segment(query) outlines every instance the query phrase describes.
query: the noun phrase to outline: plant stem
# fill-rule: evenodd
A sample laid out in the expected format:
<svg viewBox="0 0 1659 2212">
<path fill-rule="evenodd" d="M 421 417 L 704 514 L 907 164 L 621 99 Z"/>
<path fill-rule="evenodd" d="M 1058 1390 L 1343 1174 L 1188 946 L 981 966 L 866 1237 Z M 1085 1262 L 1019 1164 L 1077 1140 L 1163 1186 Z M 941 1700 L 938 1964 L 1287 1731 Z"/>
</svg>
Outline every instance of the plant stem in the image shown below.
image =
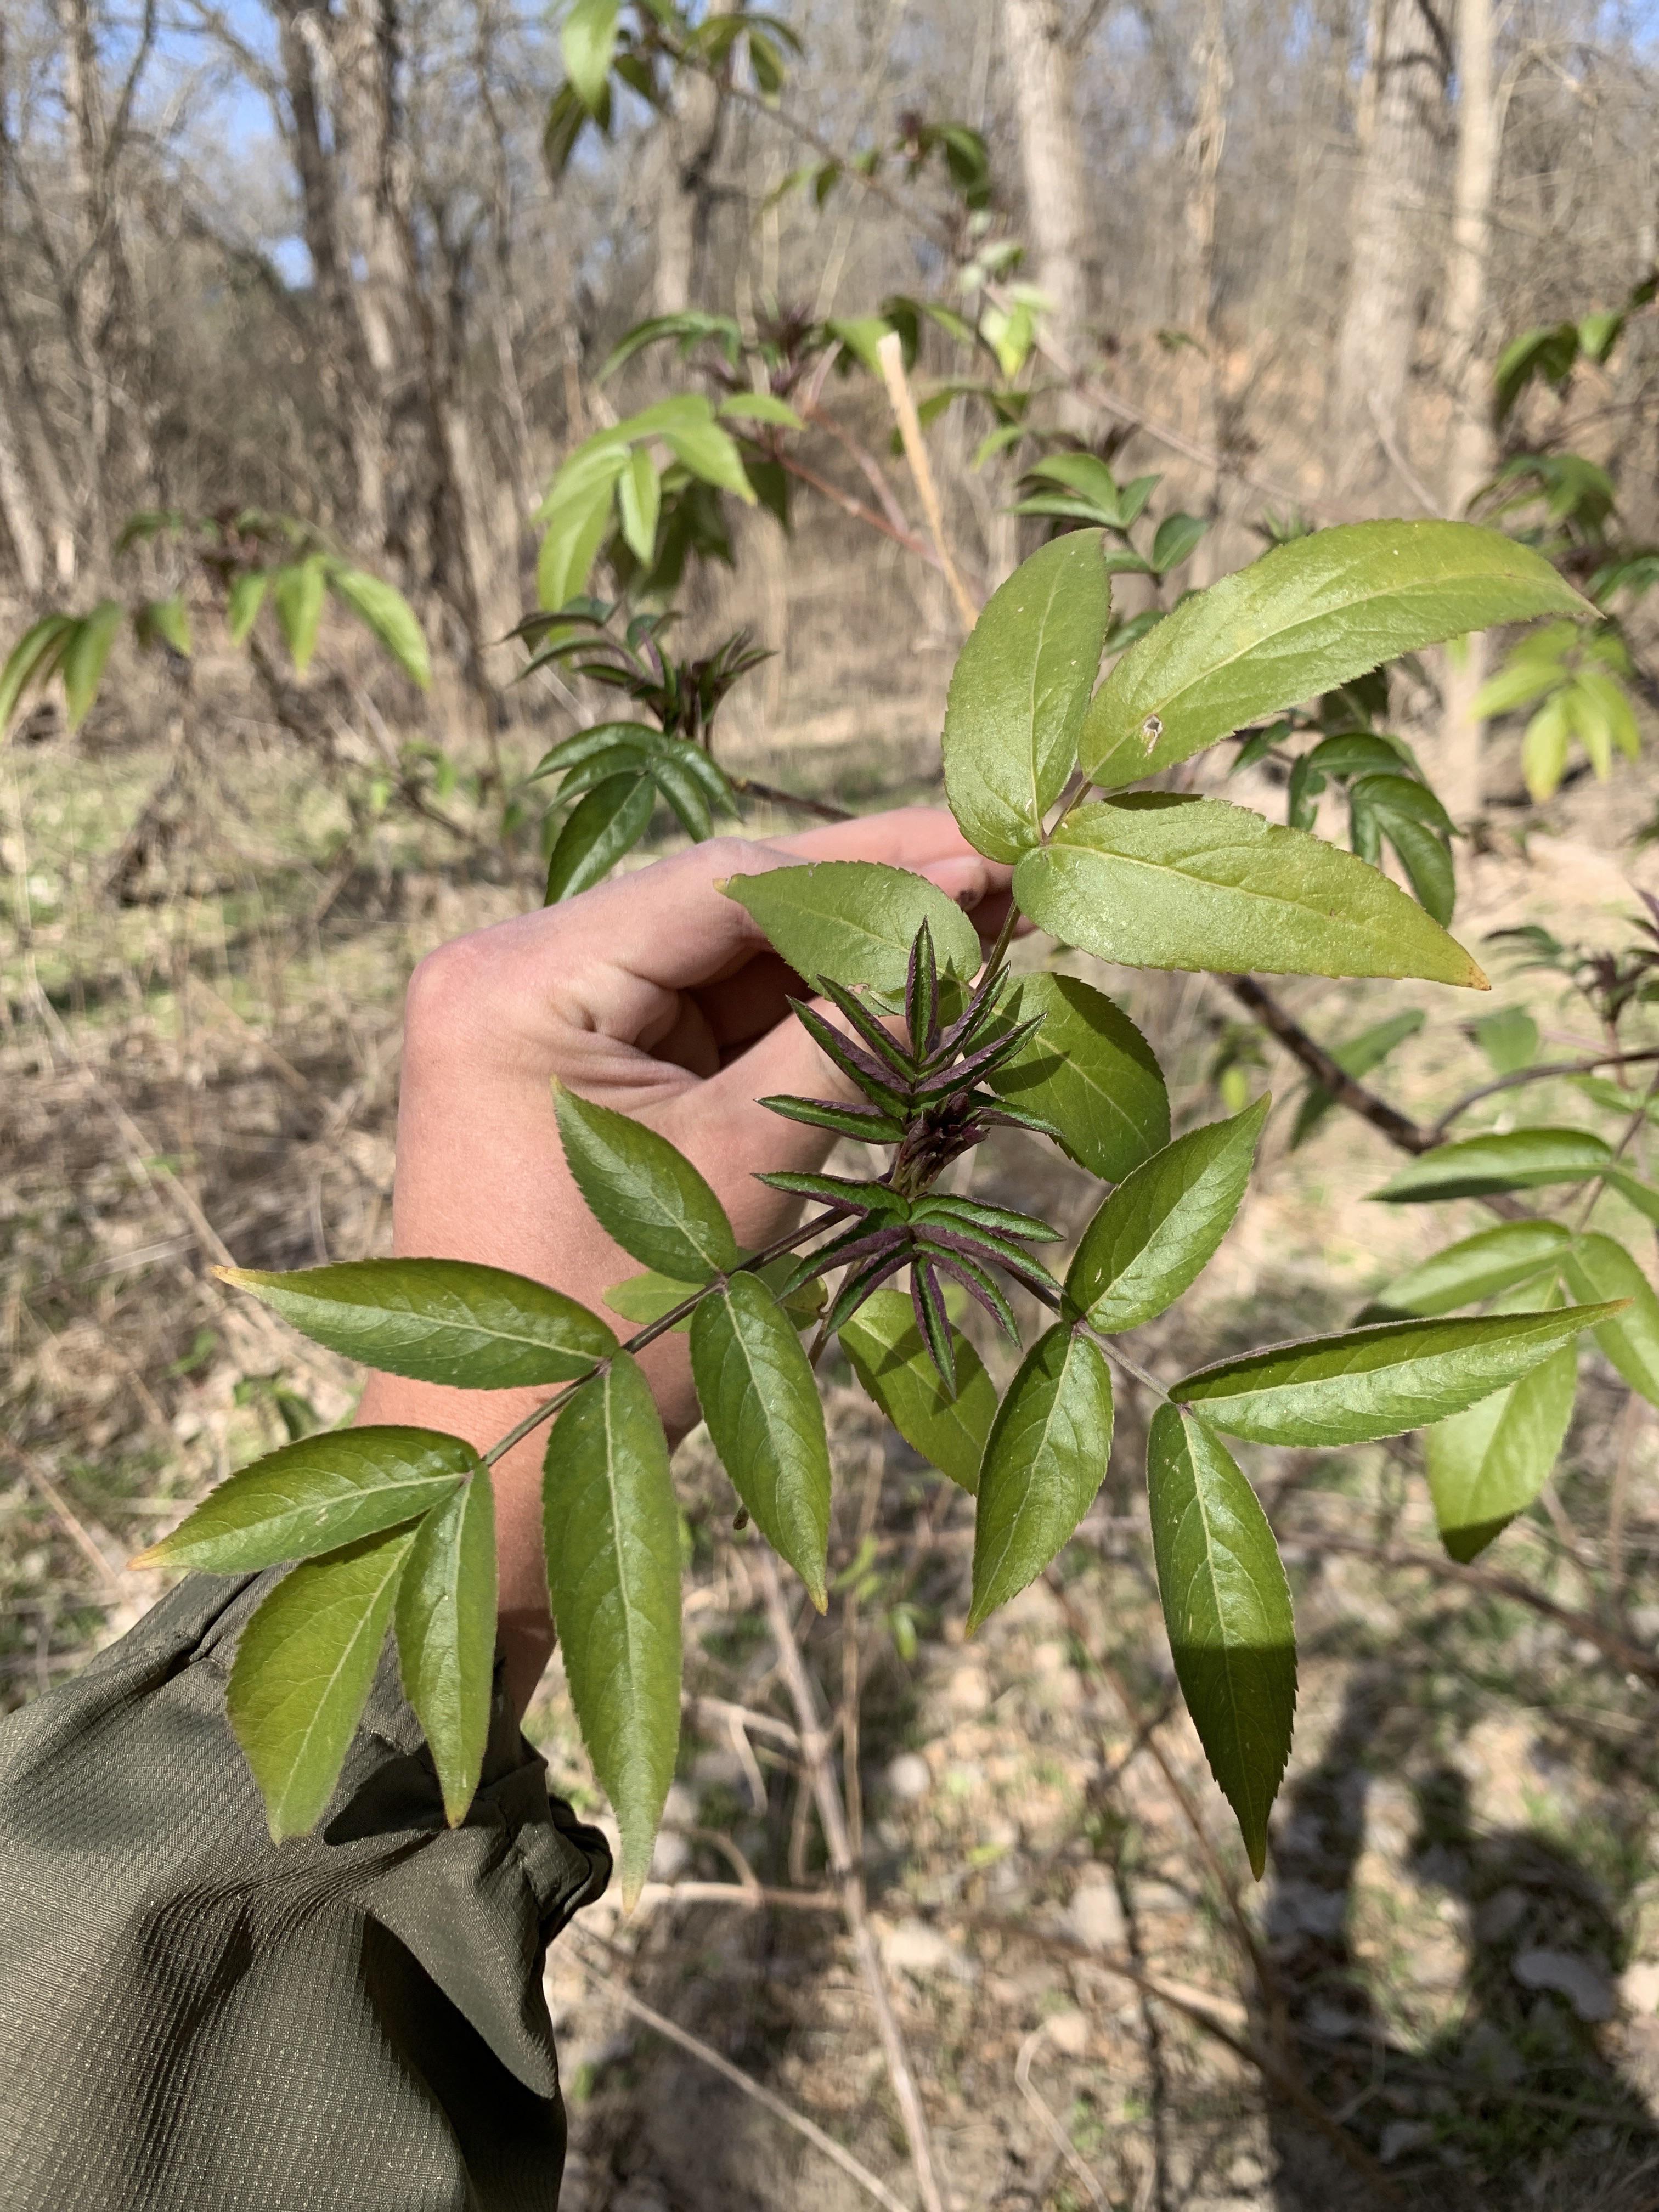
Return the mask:
<svg viewBox="0 0 1659 2212">
<path fill-rule="evenodd" d="M 791 1250 L 827 1225 L 826 1217 L 820 1217 L 792 1231 L 742 1261 L 736 1267 L 719 1274 L 622 1344 L 617 1350 L 633 1355 L 667 1333 L 694 1311 L 704 1297 L 724 1285 L 734 1273 L 755 1271 Z M 611 1355 L 605 1356 L 532 1409 L 482 1455 L 484 1466 L 494 1466 L 511 1449 L 558 1411 L 568 1396 L 604 1369 Z"/>
<path fill-rule="evenodd" d="M 1337 1102 L 1363 1117 L 1400 1149 L 1415 1156 L 1434 1149 L 1440 1140 L 1437 1131 L 1423 1127 L 1344 1073 L 1337 1062 L 1253 975 L 1223 975 L 1217 978 Z"/>
<path fill-rule="evenodd" d="M 1492 1096 L 1538 1081 L 1589 1073 L 1601 1067 L 1626 1066 L 1659 1060 L 1659 1048 L 1629 1052 L 1620 1051 L 1567 1061 L 1544 1064 L 1503 1075 L 1469 1091 L 1441 1115 L 1431 1131 L 1438 1141 L 1450 1124 L 1473 1106 Z"/>
</svg>

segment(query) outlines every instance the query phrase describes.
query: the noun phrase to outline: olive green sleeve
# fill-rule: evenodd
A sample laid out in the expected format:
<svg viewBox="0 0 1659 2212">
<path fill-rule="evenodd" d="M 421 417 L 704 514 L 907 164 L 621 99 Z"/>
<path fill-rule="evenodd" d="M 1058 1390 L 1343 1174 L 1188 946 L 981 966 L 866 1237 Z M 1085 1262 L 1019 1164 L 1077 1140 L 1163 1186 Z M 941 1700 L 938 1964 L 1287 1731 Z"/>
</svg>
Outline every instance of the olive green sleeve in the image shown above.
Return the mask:
<svg viewBox="0 0 1659 2212">
<path fill-rule="evenodd" d="M 551 2212 L 558 2199 L 565 2123 L 541 1975 L 546 1943 L 610 1876 L 605 1840 L 547 1792 L 544 1770 L 497 1694 L 482 1787 L 465 1824 L 447 1829 L 434 1773 L 387 1652 L 335 1797 L 314 1834 L 272 1845 L 258 1796 L 225 1719 L 225 1683 L 237 1635 L 272 1579 L 194 1577 L 78 1675 L 0 1724 L 0 2207 L 12 2212 Z"/>
</svg>

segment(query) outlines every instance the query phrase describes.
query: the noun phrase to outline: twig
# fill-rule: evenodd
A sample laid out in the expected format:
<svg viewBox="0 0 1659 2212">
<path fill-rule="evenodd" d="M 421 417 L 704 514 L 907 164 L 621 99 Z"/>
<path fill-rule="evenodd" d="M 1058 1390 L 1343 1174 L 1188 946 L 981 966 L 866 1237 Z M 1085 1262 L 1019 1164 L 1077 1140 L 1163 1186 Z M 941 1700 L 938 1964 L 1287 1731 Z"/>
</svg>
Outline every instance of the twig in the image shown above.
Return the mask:
<svg viewBox="0 0 1659 2212">
<path fill-rule="evenodd" d="M 789 792 L 756 779 L 740 775 L 728 775 L 728 780 L 736 792 L 763 801 L 802 811 L 828 823 L 843 823 L 858 818 L 854 811 L 832 803 L 804 794 Z"/>
<path fill-rule="evenodd" d="M 1414 1155 L 1432 1150 L 1440 1140 L 1436 1131 L 1423 1127 L 1344 1073 L 1337 1062 L 1254 976 L 1225 975 L 1218 979 L 1334 1099 L 1373 1125 L 1396 1147 Z"/>
<path fill-rule="evenodd" d="M 1336 1553 L 1368 1559 L 1378 1565 L 1417 1570 L 1524 1605 L 1600 1648 L 1621 1670 L 1659 1684 L 1659 1654 L 1638 1646 L 1586 1613 L 1563 1607 L 1517 1578 L 1462 1563 L 1418 1547 L 1397 1544 L 1380 1544 L 1346 1535 L 1322 1533 L 1285 1540 L 1279 1547 L 1287 1559 Z"/>
<path fill-rule="evenodd" d="M 1086 2162 L 1077 2150 L 1062 2123 L 1030 2080 L 1030 2063 L 1036 2049 L 1047 2037 L 1046 2023 L 1026 2035 L 1020 2046 L 1015 2066 L 1015 2083 L 1051 2138 L 1063 2160 L 1084 2186 L 1092 2203 L 1104 2212 L 1111 2212 L 1109 2202 Z"/>
<path fill-rule="evenodd" d="M 1601 1054 L 1576 1060 L 1542 1064 L 1503 1075 L 1480 1085 L 1460 1098 L 1438 1118 L 1431 1133 L 1438 1142 L 1449 1125 L 1475 1104 L 1488 1097 L 1520 1086 L 1543 1080 L 1589 1073 L 1601 1067 L 1631 1065 L 1659 1060 L 1659 1048 Z"/>
<path fill-rule="evenodd" d="M 1381 448 L 1412 495 L 1428 514 L 1439 520 L 1446 512 L 1413 471 L 1383 413 L 1376 391 L 1367 392 L 1367 405 Z"/>
<path fill-rule="evenodd" d="M 1621 1607 L 1626 1566 L 1626 1521 L 1630 1470 L 1636 1437 L 1645 1409 L 1644 1401 L 1635 1390 L 1629 1391 L 1620 1425 L 1619 1447 L 1610 1498 L 1607 1544 L 1607 1566 L 1610 1594 L 1615 1608 Z"/>
<path fill-rule="evenodd" d="M 940 562 L 965 632 L 973 630 L 979 611 L 952 558 L 945 528 L 943 512 L 925 442 L 904 368 L 902 338 L 890 331 L 878 342 L 878 356 L 906 454 Z"/>
<path fill-rule="evenodd" d="M 0 1451 L 17 1466 L 26 1479 L 38 1490 L 59 1524 L 111 1589 L 118 1591 L 123 1587 L 120 1572 L 102 1553 L 92 1535 L 54 1482 L 31 1456 L 9 1439 L 0 1439 Z"/>
<path fill-rule="evenodd" d="M 786 451 L 778 457 L 786 471 L 838 506 L 846 514 L 890 538 L 935 568 L 942 567 L 937 555 L 926 538 L 907 529 L 896 529 L 884 516 Z"/>
<path fill-rule="evenodd" d="M 581 1955 L 578 1946 L 575 1952 L 584 1973 L 624 2010 L 720 2075 L 814 2145 L 888 2212 L 909 2212 L 909 2209 L 878 2179 L 806 2116 L 797 2112 L 768 2087 L 753 2079 L 708 2045 L 635 1996 L 623 1983 Z"/>
<path fill-rule="evenodd" d="M 868 1918 L 862 1875 L 852 1856 L 845 1815 L 814 1693 L 792 1628 L 775 1560 L 769 1546 L 756 1546 L 756 1565 L 783 1677 L 794 1710 L 804 1761 L 829 1852 L 830 1869 L 874 2009 L 884 2055 L 908 2143 L 923 2212 L 945 2212 L 926 2118 L 901 2031 L 888 1994 L 876 1940 Z"/>
<path fill-rule="evenodd" d="M 712 1904 L 755 1911 L 774 1908 L 840 1914 L 841 1900 L 834 1891 L 768 1887 L 757 1883 L 696 1881 L 661 1883 L 648 1881 L 642 1886 L 635 1908 L 636 1916 L 658 1905 Z"/>
</svg>

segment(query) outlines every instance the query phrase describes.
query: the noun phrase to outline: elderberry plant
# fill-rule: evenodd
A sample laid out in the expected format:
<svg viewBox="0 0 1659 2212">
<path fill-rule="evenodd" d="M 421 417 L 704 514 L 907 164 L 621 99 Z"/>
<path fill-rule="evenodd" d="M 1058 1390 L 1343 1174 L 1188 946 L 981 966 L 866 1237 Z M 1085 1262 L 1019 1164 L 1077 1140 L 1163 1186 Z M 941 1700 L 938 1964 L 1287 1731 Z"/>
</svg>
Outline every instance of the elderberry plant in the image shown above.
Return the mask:
<svg viewBox="0 0 1659 2212">
<path fill-rule="evenodd" d="M 1266 1515 L 1226 1439 L 1304 1448 L 1357 1443 L 1452 1419 L 1529 1378 L 1587 1327 L 1602 1330 L 1626 1311 L 1624 1289 L 1581 1305 L 1463 1316 L 1445 1306 L 1158 1376 L 1124 1339 L 1172 1307 L 1217 1252 L 1243 1196 L 1268 1101 L 1172 1139 L 1164 1076 L 1134 1024 L 1097 984 L 1072 975 L 1010 971 L 1006 957 L 1017 915 L 1086 957 L 1147 968 L 1421 979 L 1483 990 L 1480 968 L 1433 915 L 1361 856 L 1243 807 L 1148 783 L 1228 735 L 1361 678 L 1380 661 L 1487 624 L 1591 612 L 1540 555 L 1473 525 L 1359 524 L 1294 538 L 1171 611 L 1097 680 L 1111 620 L 1111 556 L 1102 528 L 1075 531 L 1034 554 L 988 602 L 956 665 L 942 741 L 948 802 L 973 846 L 1013 867 L 1013 913 L 988 961 L 970 921 L 933 884 L 898 868 L 849 861 L 793 865 L 727 882 L 780 957 L 822 997 L 795 1010 L 824 1055 L 824 1096 L 769 1100 L 775 1111 L 890 1156 L 872 1174 L 767 1177 L 811 1210 L 800 1228 L 746 1252 L 704 1176 L 659 1133 L 562 1088 L 551 1105 L 577 1188 L 610 1237 L 647 1272 L 606 1294 L 612 1311 L 644 1322 L 624 1343 L 600 1315 L 537 1282 L 481 1266 L 411 1258 L 233 1278 L 316 1340 L 383 1370 L 469 1388 L 542 1387 L 546 1399 L 482 1455 L 457 1437 L 396 1426 L 304 1437 L 229 1478 L 147 1558 L 229 1573 L 295 1563 L 253 1613 L 230 1675 L 229 1714 L 280 1836 L 313 1826 L 330 1802 L 389 1628 L 453 1820 L 464 1820 L 477 1786 L 488 1719 L 495 1597 L 490 1465 L 544 1425 L 549 1589 L 577 1720 L 620 1826 L 624 1893 L 638 1892 L 675 1764 L 680 1710 L 679 1542 L 669 1448 L 636 1353 L 667 1329 L 688 1325 L 693 1376 L 711 1439 L 744 1513 L 824 1606 L 833 1468 L 814 1362 L 833 1335 L 869 1394 L 915 1449 L 975 1498 L 970 1629 L 1045 1570 L 1089 1510 L 1111 1450 L 1115 1370 L 1154 1395 L 1146 1472 L 1156 1566 L 1179 1683 L 1257 1875 L 1294 1720 L 1295 1639 L 1291 1595 Z M 1052 1224 L 941 1189 L 951 1163 L 1001 1122 L 1055 1142 L 1106 1187 L 1061 1277 L 1025 1248 L 1059 1243 Z M 948 1304 L 958 1290 L 1019 1336 L 1013 1285 L 1048 1316 L 1002 1388 Z"/>
</svg>

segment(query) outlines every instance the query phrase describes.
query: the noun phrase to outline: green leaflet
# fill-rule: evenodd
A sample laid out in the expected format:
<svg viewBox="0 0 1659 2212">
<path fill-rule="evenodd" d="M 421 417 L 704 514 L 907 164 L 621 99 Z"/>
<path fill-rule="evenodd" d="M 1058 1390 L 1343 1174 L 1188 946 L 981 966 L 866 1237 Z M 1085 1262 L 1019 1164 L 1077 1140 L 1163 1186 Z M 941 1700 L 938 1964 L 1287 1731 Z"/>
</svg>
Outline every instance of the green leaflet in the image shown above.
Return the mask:
<svg viewBox="0 0 1659 2212">
<path fill-rule="evenodd" d="M 1275 547 L 1252 565 L 1186 600 L 1119 659 L 1084 721 L 1081 765 L 1095 784 L 1116 788 L 1168 768 L 1244 724 L 1327 691 L 1405 652 L 1472 631 L 1552 613 L 1589 616 L 1593 611 L 1540 555 L 1494 531 L 1458 522 L 1390 520 L 1334 526 Z"/>
<path fill-rule="evenodd" d="M 261 1603 L 241 1633 L 226 1692 L 228 1719 L 264 1800 L 270 1832 L 275 1842 L 314 1827 L 331 1796 L 372 1684 L 399 1582 L 416 1538 L 413 1529 L 401 1528 L 364 1538 L 337 1553 L 295 1567 Z"/>
<path fill-rule="evenodd" d="M 826 1559 L 831 1484 L 830 1455 L 823 1413 L 814 1375 L 793 1322 L 757 1274 L 739 1273 L 701 1301 L 692 1320 L 690 1352 L 698 1397 L 716 1452 L 759 1531 L 801 1578 L 819 1612 L 827 1607 Z"/>
<path fill-rule="evenodd" d="M 1592 1132 L 1561 1127 L 1532 1127 L 1456 1140 L 1419 1156 L 1371 1194 L 1375 1200 L 1412 1203 L 1477 1195 L 1586 1180 L 1600 1172 L 1613 1159 L 1611 1146 Z"/>
<path fill-rule="evenodd" d="M 227 605 L 226 627 L 232 643 L 240 646 L 250 633 L 262 606 L 269 583 L 267 573 L 258 569 L 246 571 L 236 576 L 230 586 Z"/>
<path fill-rule="evenodd" d="M 277 569 L 272 575 L 272 596 L 278 621 L 296 676 L 305 676 L 314 651 L 326 589 L 327 565 L 323 556 L 315 554 Z"/>
<path fill-rule="evenodd" d="M 1629 1253 L 1612 1238 L 1600 1232 L 1577 1237 L 1566 1256 L 1565 1276 L 1575 1297 L 1629 1301 L 1624 1311 L 1595 1328 L 1597 1345 L 1628 1384 L 1651 1404 L 1659 1405 L 1659 1303 L 1644 1272 Z"/>
<path fill-rule="evenodd" d="M 63 654 L 58 671 L 64 685 L 67 723 L 70 729 L 76 728 L 89 709 L 97 693 L 113 641 L 125 611 L 118 601 L 104 599 L 77 623 Z"/>
<path fill-rule="evenodd" d="M 328 580 L 337 597 L 353 611 L 416 686 L 423 690 L 430 687 L 431 670 L 428 651 L 421 625 L 404 595 L 386 580 L 362 570 L 342 565 L 331 570 Z"/>
<path fill-rule="evenodd" d="M 740 1254 L 724 1209 L 701 1173 L 667 1139 L 623 1113 L 586 1101 L 562 1085 L 555 1092 L 557 1119 L 568 1164 L 582 1195 L 601 1224 L 622 1248 L 648 1267 L 679 1279 L 702 1284 L 737 1265 Z"/>
<path fill-rule="evenodd" d="M 1106 1473 L 1113 1426 L 1113 1397 L 1109 1371 L 1103 1353 L 1089 1339 L 1062 1323 L 1049 1328 L 1026 1355 L 997 1413 L 982 1458 L 976 1501 L 969 1632 L 1036 1578 L 1059 1553 L 1088 1510 Z"/>
<path fill-rule="evenodd" d="M 1194 1407 L 1207 1425 L 1255 1441 L 1284 1445 L 1324 1446 L 1376 1440 L 1441 1420 L 1523 1376 L 1581 1328 L 1604 1322 L 1618 1308 L 1600 1303 L 1551 1312 L 1382 1323 L 1332 1337 L 1296 1341 L 1211 1365 L 1171 1385 L 1171 1399 Z"/>
<path fill-rule="evenodd" d="M 599 110 L 605 93 L 616 46 L 620 0 L 576 0 L 561 30 L 561 52 L 567 75 L 574 91 L 591 115 Z"/>
<path fill-rule="evenodd" d="M 1540 1034 L 1534 1018 L 1523 1009 L 1511 1006 L 1495 1011 L 1471 1025 L 1473 1035 L 1497 1074 L 1504 1075 L 1529 1066 L 1537 1056 Z"/>
<path fill-rule="evenodd" d="M 1102 1180 L 1115 1182 L 1169 1140 L 1170 1112 L 1167 1091 L 1157 1060 L 1134 1023 L 1105 994 L 1077 977 L 1037 973 L 1020 979 L 1005 1003 L 993 1035 L 1041 1015 L 1042 1024 L 1012 1060 L 990 1073 L 988 1086 L 1001 1097 L 1047 1120 L 1062 1133 L 1063 1146 L 1073 1158 Z"/>
<path fill-rule="evenodd" d="M 1486 988 L 1479 965 L 1414 900 L 1362 860 L 1303 831 L 1270 824 L 1259 814 L 1216 800 L 1146 793 L 1125 800 L 1084 805 L 1065 818 L 1049 843 L 1025 855 L 1016 868 L 1014 892 L 1024 910 L 1051 933 L 1109 961 L 1157 968 L 1363 976 L 1415 976 L 1471 988 Z"/>
<path fill-rule="evenodd" d="M 134 1566 L 169 1565 L 222 1574 L 257 1571 L 292 1559 L 311 1558 L 413 1520 L 447 1498 L 482 1463 L 471 1445 L 454 1437 L 416 1427 L 369 1425 L 307 1437 L 270 1453 L 221 1483 L 173 1532 L 136 1558 Z"/>
<path fill-rule="evenodd" d="M 4 732 L 26 690 L 32 682 L 44 685 L 60 665 L 80 626 L 76 617 L 53 613 L 31 626 L 17 641 L 0 671 L 0 736 Z"/>
<path fill-rule="evenodd" d="M 464 1819 L 477 1786 L 488 1734 L 496 1632 L 497 1580 L 494 1502 L 489 1471 L 482 1466 L 447 1502 L 429 1511 L 419 1525 L 398 1586 L 395 1607 L 395 1627 L 404 1692 L 421 1723 L 438 1771 L 447 1819 L 453 1827 Z"/>
<path fill-rule="evenodd" d="M 873 1292 L 839 1331 L 839 1338 L 861 1385 L 908 1445 L 970 1495 L 976 1492 L 984 1448 L 998 1408 L 996 1390 L 970 1341 L 955 1334 L 956 1395 L 949 1395 L 916 1327 L 911 1299 L 902 1292 L 884 1289 Z"/>
<path fill-rule="evenodd" d="M 633 452 L 617 486 L 619 517 L 624 542 L 643 568 L 648 570 L 654 560 L 657 531 L 660 510 L 660 480 L 648 449 L 642 447 Z"/>
<path fill-rule="evenodd" d="M 1506 1222 L 1455 1243 L 1389 1283 L 1368 1306 L 1365 1318 L 1437 1317 L 1505 1292 L 1559 1262 L 1564 1249 L 1571 1241 L 1571 1232 L 1559 1223 L 1540 1219 Z"/>
<path fill-rule="evenodd" d="M 578 1387 L 551 1429 L 545 1460 L 544 1530 L 552 1609 L 581 1735 L 619 1822 L 624 1906 L 630 1911 L 649 1868 L 655 1831 L 673 1774 L 678 1741 L 681 1669 L 679 1528 L 665 1437 L 645 1377 L 631 1356 L 619 1352 L 604 1375 Z"/>
<path fill-rule="evenodd" d="M 583 795 L 562 824 L 550 859 L 544 902 L 551 906 L 598 883 L 645 835 L 656 805 L 659 787 L 644 763 L 606 777 Z"/>
<path fill-rule="evenodd" d="M 1401 1044 L 1420 1031 L 1425 1017 L 1421 1009 L 1410 1009 L 1370 1027 L 1331 1049 L 1331 1055 L 1344 1073 L 1358 1080 L 1373 1071 Z M 1310 1080 L 1302 1099 L 1291 1131 L 1289 1150 L 1295 1151 L 1306 1142 L 1335 1103 L 1333 1094 Z"/>
<path fill-rule="evenodd" d="M 726 895 L 744 907 L 785 961 L 809 982 L 822 975 L 849 988 L 890 993 L 904 988 L 912 945 L 924 920 L 929 926 L 939 969 L 965 978 L 977 972 L 982 956 L 974 924 L 951 898 L 921 876 L 874 862 L 832 861 L 795 866 L 729 878 L 723 887 Z"/>
<path fill-rule="evenodd" d="M 1561 1347 L 1513 1385 L 1425 1430 L 1425 1468 L 1442 1541 L 1451 1558 L 1467 1563 L 1489 1545 L 1507 1524 L 1536 1499 L 1553 1466 L 1570 1425 L 1577 1388 L 1577 1346 L 1570 1343 Z"/>
<path fill-rule="evenodd" d="M 1112 1334 L 1136 1327 L 1166 1310 L 1198 1277 L 1224 1239 L 1242 1200 L 1271 1098 L 1265 1095 L 1237 1116 L 1189 1132 L 1134 1170 L 1103 1202 L 1084 1232 L 1066 1279 L 1067 1295 L 1101 1334 Z"/>
<path fill-rule="evenodd" d="M 1078 736 L 1095 682 L 1110 609 L 1110 582 L 1102 556 L 1103 532 L 1096 529 L 1076 532 L 1053 541 L 1022 563 L 987 603 L 958 657 L 950 684 L 942 739 L 946 793 L 951 811 L 972 845 L 995 860 L 1012 862 L 1039 841 L 1044 819 L 1076 764 Z"/>
<path fill-rule="evenodd" d="M 1291 1596 L 1271 1527 L 1250 1484 L 1226 1449 L 1201 1424 L 1173 1405 L 1158 1407 L 1149 1432 L 1147 1474 L 1151 1520 L 1160 1596 L 1178 1680 L 1214 1777 L 1237 1817 L 1254 1875 L 1259 1881 L 1264 1872 L 1268 1817 L 1290 1754 L 1297 1693 L 1297 1657 Z"/>
<path fill-rule="evenodd" d="M 367 1366 L 388 1373 L 471 1389 L 495 1389 L 555 1383 L 575 1379 L 616 1346 L 616 1336 L 605 1322 L 577 1303 L 540 1282 L 492 1267 L 447 1259 L 386 1259 L 339 1264 L 282 1274 L 228 1268 L 217 1271 L 222 1280 L 256 1295 L 308 1337 Z"/>
</svg>

